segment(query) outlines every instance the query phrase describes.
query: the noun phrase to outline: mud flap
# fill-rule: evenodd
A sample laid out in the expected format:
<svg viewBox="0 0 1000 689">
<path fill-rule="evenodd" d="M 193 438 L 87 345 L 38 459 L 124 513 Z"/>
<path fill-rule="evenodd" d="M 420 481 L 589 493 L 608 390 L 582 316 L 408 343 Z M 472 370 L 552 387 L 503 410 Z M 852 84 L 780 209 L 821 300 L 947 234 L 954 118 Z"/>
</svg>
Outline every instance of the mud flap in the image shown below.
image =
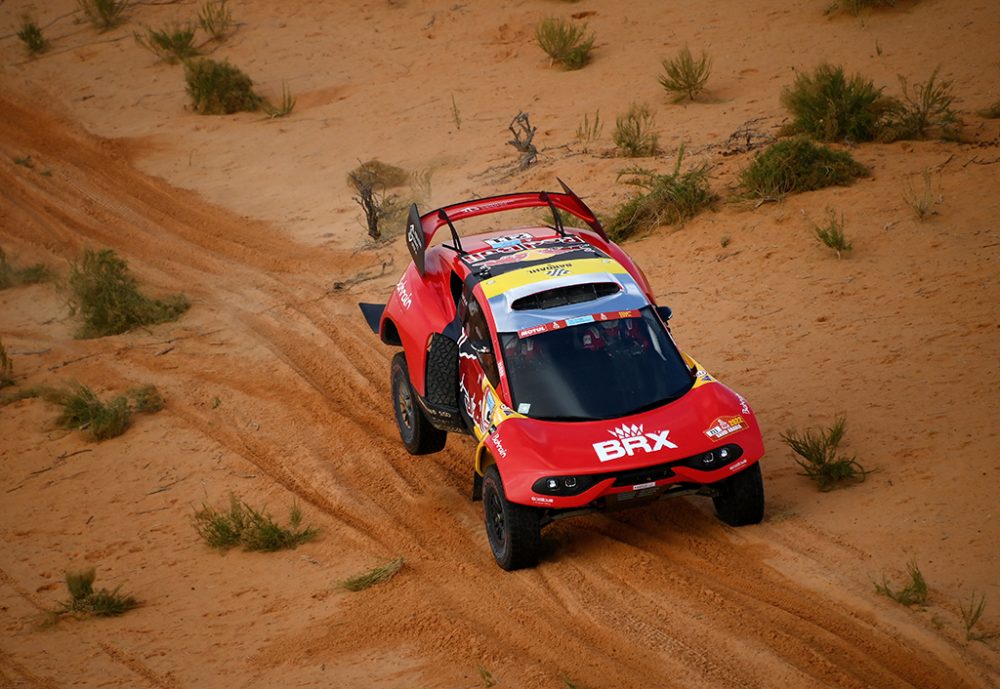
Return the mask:
<svg viewBox="0 0 1000 689">
<path fill-rule="evenodd" d="M 376 335 L 380 334 L 380 326 L 381 318 L 385 308 L 386 304 L 359 303 L 359 306 L 365 319 L 369 326 Z"/>
<path fill-rule="evenodd" d="M 425 273 L 425 262 L 426 242 L 419 212 L 415 203 L 410 205 L 405 236 L 408 249 L 419 275 L 423 277 Z"/>
</svg>

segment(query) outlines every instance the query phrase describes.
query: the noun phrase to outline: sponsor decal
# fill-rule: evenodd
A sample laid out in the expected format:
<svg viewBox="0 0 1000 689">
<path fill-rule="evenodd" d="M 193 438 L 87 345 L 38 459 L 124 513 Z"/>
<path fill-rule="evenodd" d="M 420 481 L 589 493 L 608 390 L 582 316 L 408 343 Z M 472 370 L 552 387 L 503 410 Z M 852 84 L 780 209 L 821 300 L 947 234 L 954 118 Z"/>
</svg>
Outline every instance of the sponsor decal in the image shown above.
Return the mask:
<svg viewBox="0 0 1000 689">
<path fill-rule="evenodd" d="M 634 485 L 632 486 L 632 490 L 636 491 L 655 487 L 656 485 L 655 481 L 651 482 Z"/>
<path fill-rule="evenodd" d="M 527 239 L 529 240 L 533 238 L 532 235 L 525 233 L 518 233 L 520 234 L 509 235 L 486 239 L 484 240 L 486 244 L 494 248 L 503 248 L 516 246 L 520 246 L 523 240 Z"/>
<path fill-rule="evenodd" d="M 664 449 L 678 449 L 677 445 L 668 439 L 669 430 L 664 430 L 646 433 L 642 424 L 637 425 L 623 425 L 607 432 L 616 439 L 592 444 L 599 460 L 605 462 L 627 456 L 631 457 L 640 452 L 652 454 Z"/>
<path fill-rule="evenodd" d="M 748 425 L 742 416 L 723 417 L 717 418 L 711 426 L 702 432 L 711 440 L 717 441 L 729 435 L 746 429 Z"/>
<path fill-rule="evenodd" d="M 572 262 L 564 262 L 562 263 L 550 264 L 528 269 L 528 274 L 534 274 L 543 273 L 552 277 L 556 277 L 568 274 L 572 266 Z"/>
<path fill-rule="evenodd" d="M 526 414 L 530 413 L 531 403 L 518 403 L 517 412 L 521 414 Z"/>
<path fill-rule="evenodd" d="M 642 314 L 637 310 L 629 311 L 617 311 L 600 313 L 563 320 L 555 321 L 546 324 L 529 327 L 518 331 L 518 337 L 521 339 L 542 333 L 576 325 L 598 321 L 605 321 L 629 318 L 638 318 Z"/>
<path fill-rule="evenodd" d="M 552 254 L 581 249 L 589 246 L 585 241 L 575 236 L 568 236 L 534 240 L 530 238 L 521 240 L 514 244 L 493 247 L 463 257 L 463 261 L 472 266 L 477 265 L 506 254 L 510 254 L 535 249 L 544 250 L 548 254 Z"/>
<path fill-rule="evenodd" d="M 752 414 L 749 406 L 747 401 L 743 397 L 737 393 L 737 395 L 740 405 L 741 411 L 743 414 L 748 416 Z"/>
<path fill-rule="evenodd" d="M 546 504 L 550 504 L 554 503 L 554 499 L 545 497 L 535 496 L 531 496 L 532 502 Z"/>
<path fill-rule="evenodd" d="M 423 239 L 422 228 L 417 223 L 409 222 L 406 233 L 406 240 L 413 254 L 419 254 L 423 246 Z"/>
<path fill-rule="evenodd" d="M 746 458 L 743 458 L 729 466 L 728 468 L 730 472 L 734 472 L 742 468 L 747 465 L 748 461 Z"/>
<path fill-rule="evenodd" d="M 507 452 L 502 443 L 500 435 L 498 432 L 495 432 L 492 437 L 493 444 L 497 452 L 501 458 L 506 458 Z"/>
<path fill-rule="evenodd" d="M 405 277 L 397 283 L 396 290 L 401 302 L 406 309 L 410 308 L 412 304 L 412 296 L 407 287 Z"/>
</svg>

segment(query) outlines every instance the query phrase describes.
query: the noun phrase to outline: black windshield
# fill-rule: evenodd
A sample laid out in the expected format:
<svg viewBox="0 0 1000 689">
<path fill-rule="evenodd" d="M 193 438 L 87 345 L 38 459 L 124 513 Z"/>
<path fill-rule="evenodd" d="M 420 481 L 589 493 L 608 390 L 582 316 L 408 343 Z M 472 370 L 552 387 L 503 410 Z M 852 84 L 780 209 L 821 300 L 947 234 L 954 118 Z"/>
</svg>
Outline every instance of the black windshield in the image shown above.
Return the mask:
<svg viewBox="0 0 1000 689">
<path fill-rule="evenodd" d="M 501 333 L 500 337 L 514 409 L 533 418 L 557 420 L 591 420 L 615 418 L 651 409 L 676 399 L 689 390 L 693 383 L 693 378 L 661 322 L 649 306 L 640 311 L 641 316 L 589 323 L 553 330 L 522 339 L 515 333 Z"/>
</svg>

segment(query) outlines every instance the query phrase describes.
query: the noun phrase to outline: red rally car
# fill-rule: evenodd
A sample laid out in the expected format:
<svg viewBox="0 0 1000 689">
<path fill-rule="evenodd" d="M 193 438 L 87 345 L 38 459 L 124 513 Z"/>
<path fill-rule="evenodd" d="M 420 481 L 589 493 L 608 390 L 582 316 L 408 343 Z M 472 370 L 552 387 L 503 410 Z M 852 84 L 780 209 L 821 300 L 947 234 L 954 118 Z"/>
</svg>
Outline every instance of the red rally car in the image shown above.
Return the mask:
<svg viewBox="0 0 1000 689">
<path fill-rule="evenodd" d="M 620 247 L 610 241 L 589 207 L 561 181 L 563 192 L 518 193 L 457 203 L 420 215 L 412 205 L 405 237 L 412 259 L 386 305 L 361 304 L 362 312 L 383 343 L 404 348 L 391 359 L 391 385 L 394 413 L 401 438 L 409 453 L 422 454 L 442 450 L 449 432 L 470 434 L 476 439 L 472 497 L 483 501 L 487 538 L 498 565 L 508 570 L 535 565 L 539 557 L 541 527 L 556 520 L 593 511 L 636 506 L 667 495 L 697 494 L 712 497 L 718 518 L 734 527 L 762 521 L 764 497 L 759 461 L 764 451 L 757 419 L 744 398 L 718 381 L 675 344 L 668 326 L 671 310 L 656 303 L 645 275 Z M 553 223 L 460 237 L 454 224 L 471 217 L 533 207 L 548 208 Z M 430 245 L 441 227 L 448 227 L 451 241 Z"/>
</svg>

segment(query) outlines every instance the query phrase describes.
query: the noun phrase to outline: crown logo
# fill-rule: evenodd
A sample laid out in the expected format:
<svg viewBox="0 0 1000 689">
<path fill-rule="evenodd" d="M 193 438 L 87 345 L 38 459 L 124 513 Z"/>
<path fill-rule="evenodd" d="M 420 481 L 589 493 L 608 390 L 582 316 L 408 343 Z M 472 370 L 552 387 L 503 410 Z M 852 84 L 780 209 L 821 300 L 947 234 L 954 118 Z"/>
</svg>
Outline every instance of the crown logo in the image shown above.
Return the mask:
<svg viewBox="0 0 1000 689">
<path fill-rule="evenodd" d="M 610 434 L 620 440 L 624 440 L 631 437 L 639 437 L 643 435 L 643 424 L 638 425 L 624 425 L 609 431 Z"/>
</svg>

